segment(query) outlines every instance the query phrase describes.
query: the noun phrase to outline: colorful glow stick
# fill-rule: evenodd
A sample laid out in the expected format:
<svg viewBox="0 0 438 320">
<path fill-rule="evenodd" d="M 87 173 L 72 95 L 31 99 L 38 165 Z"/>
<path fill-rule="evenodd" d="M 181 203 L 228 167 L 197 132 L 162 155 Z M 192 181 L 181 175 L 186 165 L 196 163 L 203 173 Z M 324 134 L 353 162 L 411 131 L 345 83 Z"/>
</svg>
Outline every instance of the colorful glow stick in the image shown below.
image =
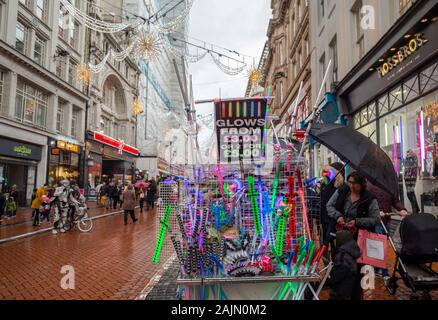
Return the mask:
<svg viewBox="0 0 438 320">
<path fill-rule="evenodd" d="M 158 264 L 160 257 L 164 240 L 165 235 L 167 230 L 169 226 L 168 222 L 172 209 L 170 205 L 167 205 L 165 211 L 164 217 L 163 218 L 160 222 L 161 226 L 159 234 L 157 239 L 157 243 L 155 249 L 153 257 L 153 262 L 154 264 Z"/>
<path fill-rule="evenodd" d="M 263 198 L 265 205 L 263 211 L 263 216 L 265 223 L 266 233 L 269 239 L 269 242 L 270 246 L 275 246 L 275 239 L 272 222 L 272 218 L 271 211 L 269 205 L 269 197 L 268 192 L 263 192 Z"/>
<path fill-rule="evenodd" d="M 307 234 L 309 239 L 311 240 L 311 234 L 308 219 L 307 210 L 307 206 L 304 193 L 304 190 L 301 178 L 301 174 L 299 168 L 298 168 L 296 172 L 298 180 L 299 192 L 300 202 L 301 200 L 303 211 L 303 218 L 305 225 Z"/>
<path fill-rule="evenodd" d="M 287 247 L 289 251 L 290 249 L 291 243 L 291 239 L 294 239 L 296 236 L 296 232 L 297 232 L 296 228 L 295 211 L 295 192 L 294 188 L 295 186 L 294 181 L 294 177 L 289 175 L 288 180 L 288 189 L 289 193 L 287 195 L 287 202 L 289 213 L 289 232 L 286 236 L 287 242 Z"/>
<path fill-rule="evenodd" d="M 401 158 L 403 162 L 404 159 L 404 150 L 403 133 L 403 121 L 401 115 L 400 117 L 400 136 L 401 152 Z"/>
<path fill-rule="evenodd" d="M 394 139 L 393 148 L 393 154 L 394 168 L 396 173 L 398 174 L 399 172 L 398 160 L 397 136 L 397 130 L 395 126 L 394 125 L 393 132 Z"/>
<path fill-rule="evenodd" d="M 260 236 L 261 234 L 260 219 L 258 210 L 257 197 L 257 193 L 254 186 L 254 177 L 249 175 L 248 180 L 248 188 L 249 188 L 248 192 L 248 196 L 250 197 L 252 208 L 254 225 L 257 235 Z"/>
<path fill-rule="evenodd" d="M 279 181 L 279 177 L 281 169 L 281 164 L 279 161 L 278 165 L 274 182 L 273 186 L 273 190 L 271 202 L 271 209 L 272 211 L 275 207 L 275 203 L 276 197 Z"/>
<path fill-rule="evenodd" d="M 277 235 L 276 250 L 277 254 L 281 256 L 283 253 L 283 246 L 285 230 L 285 220 L 286 216 L 283 212 L 282 215 L 280 217 L 278 222 Z"/>
</svg>

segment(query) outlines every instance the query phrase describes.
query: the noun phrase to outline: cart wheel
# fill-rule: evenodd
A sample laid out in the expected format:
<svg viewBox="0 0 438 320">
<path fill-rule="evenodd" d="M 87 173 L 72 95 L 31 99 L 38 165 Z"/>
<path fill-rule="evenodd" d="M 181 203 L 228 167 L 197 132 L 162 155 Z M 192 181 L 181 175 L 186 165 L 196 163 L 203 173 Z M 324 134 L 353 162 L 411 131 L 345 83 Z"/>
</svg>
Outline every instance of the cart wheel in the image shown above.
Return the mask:
<svg viewBox="0 0 438 320">
<path fill-rule="evenodd" d="M 390 295 L 394 295 L 396 293 L 398 286 L 397 282 L 397 278 L 395 277 L 391 277 L 388 281 L 387 288 L 390 294 Z"/>
</svg>

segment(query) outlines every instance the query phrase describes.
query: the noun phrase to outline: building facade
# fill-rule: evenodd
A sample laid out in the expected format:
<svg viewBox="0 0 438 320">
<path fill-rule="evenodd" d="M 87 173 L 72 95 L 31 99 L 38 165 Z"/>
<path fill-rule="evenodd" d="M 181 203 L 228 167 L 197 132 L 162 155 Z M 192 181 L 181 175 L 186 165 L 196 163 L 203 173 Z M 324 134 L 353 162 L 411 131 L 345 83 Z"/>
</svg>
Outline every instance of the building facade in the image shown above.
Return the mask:
<svg viewBox="0 0 438 320">
<path fill-rule="evenodd" d="M 280 136 L 286 137 L 291 121 L 294 103 L 297 100 L 297 119 L 293 124 L 293 131 L 300 129 L 300 123 L 307 118 L 311 107 L 310 103 L 312 94 L 310 57 L 311 57 L 309 33 L 310 22 L 309 1 L 303 0 L 272 0 L 271 5 L 273 17 L 270 21 L 267 34 L 268 38 L 269 53 L 265 63 L 264 76 L 265 95 L 269 86 L 271 90 L 271 94 L 274 98 L 271 108 L 273 114 L 278 117 L 276 129 Z M 305 158 L 309 158 L 310 154 L 305 154 Z M 299 97 L 300 86 L 302 87 Z"/>
<path fill-rule="evenodd" d="M 183 40 L 187 27 L 187 22 L 180 25 L 175 31 L 165 36 L 159 54 L 151 61 L 140 60 L 137 62 L 141 72 L 139 84 L 139 93 L 145 109 L 144 113 L 139 116 L 139 120 L 137 133 L 139 138 L 138 143 L 141 154 L 138 160 L 138 168 L 154 177 L 169 174 L 181 174 L 185 165 L 188 161 L 190 149 L 185 106 L 173 62 L 174 58 L 182 77 L 187 76 L 187 72 L 183 75 L 183 63 L 178 53 L 184 54 L 187 49 L 183 42 L 173 40 L 174 38 Z M 130 8 L 130 11 L 140 12 L 140 16 L 149 17 L 162 8 L 161 14 L 173 7 L 170 0 L 163 1 L 127 1 L 126 5 Z M 166 17 L 161 17 L 158 22 L 162 24 L 168 22 L 181 13 L 185 7 L 182 2 L 172 10 L 166 13 Z M 183 61 L 187 70 L 187 62 Z"/>
<path fill-rule="evenodd" d="M 312 81 L 312 106 L 317 102 L 322 109 L 326 108 L 323 115 L 326 121 L 335 121 L 340 114 L 339 107 L 336 102 L 336 86 L 353 68 L 380 40 L 385 33 L 391 28 L 398 18 L 410 8 L 412 1 L 390 0 L 386 1 L 370 0 L 348 0 L 344 1 L 326 0 L 310 1 L 310 35 L 312 52 L 311 57 Z M 313 174 L 317 175 L 321 164 L 337 161 L 337 157 L 326 148 L 316 145 L 312 149 L 312 161 L 315 165 Z M 319 101 L 316 101 L 327 67 L 331 60 L 331 67 Z M 330 117 L 328 113 L 337 114 Z"/>
<path fill-rule="evenodd" d="M 399 180 L 399 189 L 402 201 L 407 209 L 412 212 L 426 212 L 438 215 L 438 53 L 438 43 L 436 35 L 438 31 L 438 5 L 436 1 L 422 0 L 411 4 L 410 8 L 399 11 L 403 13 L 366 54 L 345 76 L 335 88 L 341 111 L 347 119 L 350 126 L 367 136 L 384 150 L 392 161 Z"/>
<path fill-rule="evenodd" d="M 138 86 L 140 71 L 134 59 L 129 56 L 121 61 L 116 60 L 113 54 L 107 61 L 100 72 L 92 73 L 90 77 L 90 103 L 87 118 L 87 157 L 88 181 L 93 188 L 103 181 L 113 181 L 129 182 L 135 179 L 136 160 L 140 153 L 136 147 L 138 143 L 137 130 L 137 121 L 139 116 L 134 111 L 134 101 L 139 98 Z M 102 33 L 92 30 L 88 31 L 88 44 L 85 48 L 85 54 L 89 55 L 89 60 L 94 64 L 99 64 L 108 52 L 121 52 L 129 46 L 132 39 L 132 30 L 128 29 L 115 34 L 107 33 Z M 118 23 L 128 21 L 122 10 L 124 2 L 120 1 L 105 2 L 99 1 L 89 1 L 88 15 L 107 22 Z"/>
<path fill-rule="evenodd" d="M 45 183 L 54 184 L 65 178 L 77 180 L 80 178 L 82 155 L 85 139 L 84 135 L 85 113 L 87 101 L 86 88 L 76 77 L 76 68 L 84 59 L 85 27 L 76 19 L 71 25 L 66 25 L 62 17 L 64 12 L 59 0 L 21 0 L 19 1 L 0 1 L 0 181 L 3 189 L 7 192 L 15 185 L 19 194 L 18 205 L 23 206 L 29 204 L 33 188 Z M 85 3 L 82 1 L 76 1 L 75 6 L 85 10 Z"/>
</svg>

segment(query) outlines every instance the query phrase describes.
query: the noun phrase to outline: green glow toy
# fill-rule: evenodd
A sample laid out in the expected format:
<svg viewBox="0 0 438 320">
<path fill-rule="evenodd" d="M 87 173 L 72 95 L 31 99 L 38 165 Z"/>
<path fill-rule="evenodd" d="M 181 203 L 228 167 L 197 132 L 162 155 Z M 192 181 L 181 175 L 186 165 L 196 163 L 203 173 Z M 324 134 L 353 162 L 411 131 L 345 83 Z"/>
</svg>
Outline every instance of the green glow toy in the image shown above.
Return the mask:
<svg viewBox="0 0 438 320">
<path fill-rule="evenodd" d="M 254 221 L 254 225 L 257 235 L 259 235 L 260 237 L 261 231 L 260 220 L 258 207 L 257 200 L 258 193 L 255 189 L 254 184 L 254 179 L 253 175 L 248 177 L 248 182 L 249 192 L 248 194 L 251 200 L 253 216 Z"/>
<path fill-rule="evenodd" d="M 154 264 L 158 264 L 160 257 L 164 240 L 165 235 L 167 230 L 169 226 L 168 222 L 172 209 L 170 205 L 167 205 L 163 219 L 160 221 L 161 225 L 161 226 L 154 253 L 153 258 L 153 262 Z"/>
</svg>

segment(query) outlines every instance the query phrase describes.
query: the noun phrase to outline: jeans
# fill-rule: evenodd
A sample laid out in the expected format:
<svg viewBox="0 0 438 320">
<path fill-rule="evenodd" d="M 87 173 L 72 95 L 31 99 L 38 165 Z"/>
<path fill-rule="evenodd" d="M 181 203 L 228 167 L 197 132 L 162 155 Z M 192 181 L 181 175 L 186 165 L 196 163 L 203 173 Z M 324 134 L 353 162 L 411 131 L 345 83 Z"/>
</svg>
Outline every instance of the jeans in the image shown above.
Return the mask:
<svg viewBox="0 0 438 320">
<path fill-rule="evenodd" d="M 36 210 L 35 208 L 34 219 L 33 225 L 35 226 L 39 224 L 40 222 L 40 212 L 37 208 Z"/>
</svg>

